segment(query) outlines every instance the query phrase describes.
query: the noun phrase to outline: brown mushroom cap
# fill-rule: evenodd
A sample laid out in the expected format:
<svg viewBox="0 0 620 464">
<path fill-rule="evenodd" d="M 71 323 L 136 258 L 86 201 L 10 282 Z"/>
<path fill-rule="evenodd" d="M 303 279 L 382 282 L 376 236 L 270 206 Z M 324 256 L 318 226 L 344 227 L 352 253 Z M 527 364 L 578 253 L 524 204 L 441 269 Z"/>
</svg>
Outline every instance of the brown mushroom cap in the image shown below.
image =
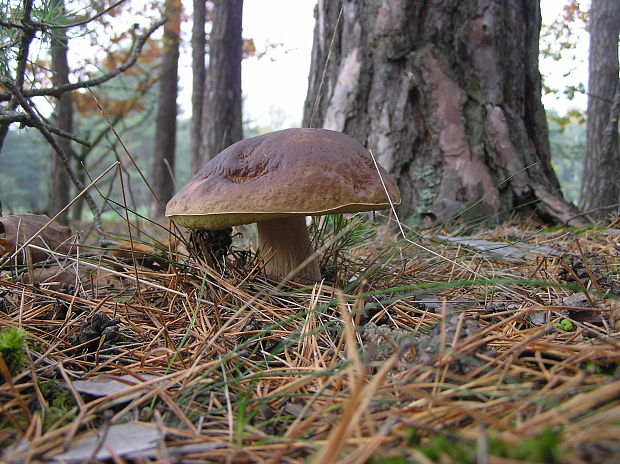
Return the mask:
<svg viewBox="0 0 620 464">
<path fill-rule="evenodd" d="M 243 140 L 230 146 L 204 165 L 194 177 L 168 202 L 165 214 L 177 223 L 190 228 L 221 229 L 237 225 L 276 219 L 296 215 L 320 215 L 385 209 L 400 202 L 399 190 L 391 177 L 381 166 L 378 173 L 369 151 L 352 138 L 339 132 L 322 129 L 286 129 Z"/>
</svg>

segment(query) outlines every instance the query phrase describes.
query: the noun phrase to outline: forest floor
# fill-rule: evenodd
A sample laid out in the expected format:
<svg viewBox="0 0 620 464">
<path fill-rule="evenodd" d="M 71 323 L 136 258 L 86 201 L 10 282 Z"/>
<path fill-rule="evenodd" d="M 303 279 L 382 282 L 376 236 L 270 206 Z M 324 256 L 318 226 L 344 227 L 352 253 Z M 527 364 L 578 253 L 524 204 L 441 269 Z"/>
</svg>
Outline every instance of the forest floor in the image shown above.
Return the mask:
<svg viewBox="0 0 620 464">
<path fill-rule="evenodd" d="M 322 254 L 324 281 L 312 286 L 271 282 L 261 277 L 260 264 L 248 248 L 234 248 L 219 264 L 188 256 L 185 247 L 159 233 L 160 243 L 135 230 L 110 237 L 120 245 L 106 250 L 80 246 L 78 253 L 47 253 L 46 265 L 27 259 L 20 265 L 18 252 L 0 271 L 0 461 L 10 463 L 37 462 L 84 462 L 377 463 L 619 463 L 620 455 L 620 232 L 618 224 L 586 229 L 547 229 L 518 221 L 490 230 L 403 231 L 355 217 L 347 220 L 331 219 L 312 229 Z M 5 257 L 18 248 L 7 233 L 0 245 Z M 38 232 L 45 237 L 52 227 Z"/>
</svg>

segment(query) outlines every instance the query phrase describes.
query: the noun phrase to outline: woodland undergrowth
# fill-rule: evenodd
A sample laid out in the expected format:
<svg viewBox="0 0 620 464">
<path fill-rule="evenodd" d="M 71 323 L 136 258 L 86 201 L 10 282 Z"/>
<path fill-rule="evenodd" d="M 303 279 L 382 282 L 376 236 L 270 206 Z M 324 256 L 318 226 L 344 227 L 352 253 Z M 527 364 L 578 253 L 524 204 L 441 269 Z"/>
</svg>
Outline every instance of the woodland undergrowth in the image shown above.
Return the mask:
<svg viewBox="0 0 620 464">
<path fill-rule="evenodd" d="M 187 249 L 182 232 L 149 224 L 114 224 L 118 232 L 108 237 L 114 245 L 106 250 L 83 245 L 61 253 L 48 250 L 46 259 L 35 263 L 24 250 L 46 249 L 33 243 L 4 264 L 0 271 L 0 438 L 3 462 L 95 462 L 111 458 L 116 462 L 420 463 L 529 462 L 618 462 L 620 427 L 620 247 L 618 227 L 542 229 L 534 223 L 513 221 L 493 229 L 400 230 L 390 217 L 374 222 L 363 216 L 329 216 L 310 225 L 319 250 L 324 281 L 311 285 L 269 281 L 261 273 L 262 264 L 248 245 L 250 228 L 233 237 L 233 248 L 216 259 Z M 524 253 L 515 258 L 482 252 L 473 240 L 487 240 Z M 115 432 L 129 434 L 137 448 L 127 452 Z M 4 238 L 5 257 L 20 248 Z M 91 439 L 96 447 L 80 451 L 76 444 Z M 465 235 L 470 241 L 453 242 L 445 238 Z"/>
</svg>

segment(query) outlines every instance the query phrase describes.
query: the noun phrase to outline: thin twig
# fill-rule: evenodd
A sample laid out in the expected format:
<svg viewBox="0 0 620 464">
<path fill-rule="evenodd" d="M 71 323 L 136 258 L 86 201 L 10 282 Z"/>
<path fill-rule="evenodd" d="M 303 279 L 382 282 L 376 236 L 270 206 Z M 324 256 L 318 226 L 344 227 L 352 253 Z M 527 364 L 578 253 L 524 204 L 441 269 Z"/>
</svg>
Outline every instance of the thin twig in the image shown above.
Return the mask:
<svg viewBox="0 0 620 464">
<path fill-rule="evenodd" d="M 95 78 L 50 88 L 25 90 L 23 92 L 24 97 L 29 98 L 37 96 L 53 96 L 58 97 L 66 92 L 79 89 L 95 87 L 104 83 L 117 76 L 131 67 L 135 64 L 142 49 L 152 34 L 167 21 L 167 18 L 162 18 L 151 26 L 145 33 L 136 38 L 131 51 L 125 62 L 111 72 Z M 0 93 L 0 101 L 8 101 L 11 97 L 11 93 Z"/>
<path fill-rule="evenodd" d="M 0 124 L 5 124 L 18 123 L 24 126 L 36 128 L 37 126 L 35 121 L 33 121 L 32 117 L 26 113 L 18 111 L 0 109 Z M 41 122 L 50 132 L 60 136 L 74 141 L 86 147 L 90 147 L 93 145 L 85 140 L 73 134 L 41 121 Z"/>
<path fill-rule="evenodd" d="M 68 157 L 62 147 L 33 109 L 29 101 L 24 98 L 20 91 L 10 79 L 0 75 L 0 82 L 8 89 L 12 91 L 21 106 L 31 118 L 33 125 L 44 137 L 54 149 L 61 159 L 65 169 L 73 183 L 79 191 L 83 192 L 84 199 L 88 205 L 93 215 L 93 223 L 98 233 L 100 242 L 103 244 L 105 239 L 100 212 L 94 200 L 75 173 Z"/>
</svg>

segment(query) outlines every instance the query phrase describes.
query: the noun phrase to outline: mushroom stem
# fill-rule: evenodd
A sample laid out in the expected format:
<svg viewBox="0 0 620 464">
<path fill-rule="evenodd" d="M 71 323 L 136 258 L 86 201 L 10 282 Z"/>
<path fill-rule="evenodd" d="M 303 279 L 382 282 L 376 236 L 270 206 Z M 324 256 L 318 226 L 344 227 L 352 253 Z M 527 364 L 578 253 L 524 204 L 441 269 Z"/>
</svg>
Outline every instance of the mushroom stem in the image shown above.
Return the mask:
<svg viewBox="0 0 620 464">
<path fill-rule="evenodd" d="M 306 225 L 304 216 L 292 216 L 287 218 L 265 221 L 257 223 L 258 233 L 258 240 L 261 254 L 266 258 L 265 269 L 267 276 L 278 279 L 283 278 L 303 263 L 314 252 L 312 248 Z M 321 280 L 319 265 L 315 257 L 293 277 L 297 280 L 301 279 L 316 282 Z"/>
</svg>

